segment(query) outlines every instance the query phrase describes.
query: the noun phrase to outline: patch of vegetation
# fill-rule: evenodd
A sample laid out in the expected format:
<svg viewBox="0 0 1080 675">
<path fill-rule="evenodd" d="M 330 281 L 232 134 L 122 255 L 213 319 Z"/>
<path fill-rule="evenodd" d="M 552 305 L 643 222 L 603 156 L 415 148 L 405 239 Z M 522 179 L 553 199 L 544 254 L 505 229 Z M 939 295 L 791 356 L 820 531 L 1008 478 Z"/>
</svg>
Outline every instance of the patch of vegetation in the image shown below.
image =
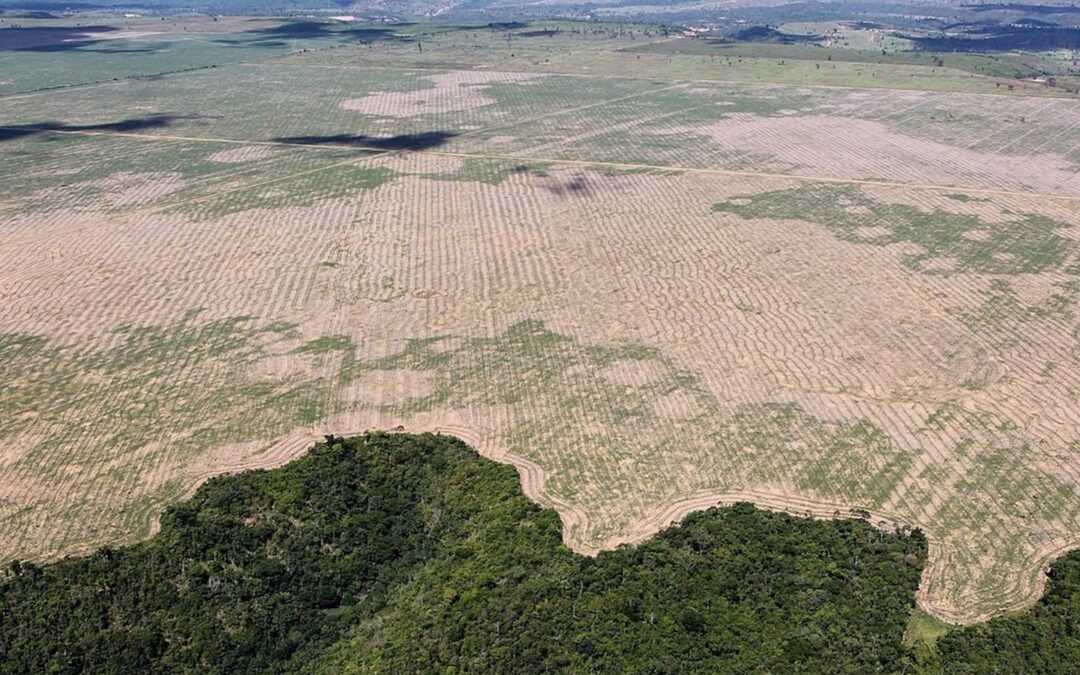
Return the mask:
<svg viewBox="0 0 1080 675">
<path fill-rule="evenodd" d="M 397 174 L 391 170 L 379 167 L 334 164 L 328 156 L 322 167 L 301 175 L 284 177 L 279 180 L 213 196 L 190 203 L 184 203 L 170 209 L 184 212 L 197 219 L 215 218 L 256 208 L 265 209 L 283 208 L 312 205 L 321 200 L 353 197 L 359 192 L 375 188 L 393 179 Z M 360 150 L 359 154 L 368 154 Z"/>
<path fill-rule="evenodd" d="M 786 220 L 807 220 L 823 225 L 844 241 L 878 245 L 905 243 L 918 245 L 922 251 L 905 256 L 906 264 L 916 270 L 929 273 L 978 272 L 997 274 L 1034 273 L 1057 269 L 1069 260 L 1076 244 L 1054 232 L 1070 224 L 1033 214 L 1027 214 L 1012 222 L 992 224 L 972 215 L 935 211 L 925 211 L 908 205 L 884 203 L 869 197 L 855 186 L 816 183 L 795 188 L 739 197 L 714 205 L 714 211 L 735 214 L 745 218 L 768 218 Z M 947 259 L 951 264 L 940 270 L 933 267 L 933 262 Z M 885 232 L 872 231 L 868 228 L 886 228 Z"/>
<path fill-rule="evenodd" d="M 912 611 L 904 637 L 904 642 L 912 651 L 914 660 L 917 665 L 914 671 L 920 675 L 929 675 L 939 673 L 941 667 L 940 656 L 937 649 L 937 640 L 956 628 L 917 608 Z"/>
<path fill-rule="evenodd" d="M 948 193 L 943 196 L 949 199 L 963 203 L 978 202 L 985 202 L 990 201 L 987 199 L 974 197 L 968 194 L 962 193 Z"/>
<path fill-rule="evenodd" d="M 351 190 L 375 187 L 394 175 L 384 169 L 337 165 L 363 153 L 353 150 L 278 148 L 273 156 L 233 163 L 214 160 L 216 155 L 231 146 L 208 142 L 154 141 L 110 135 L 43 134 L 10 142 L 11 146 L 3 148 L 5 160 L 10 160 L 0 185 L 0 197 L 19 213 L 46 213 L 61 209 L 94 212 L 124 213 L 143 208 L 180 211 L 194 215 L 223 215 L 245 209 L 309 204 L 321 198 L 348 195 Z M 167 187 L 164 191 L 155 188 L 156 183 Z M 258 184 L 247 190 L 236 188 Z"/>
<path fill-rule="evenodd" d="M 941 620 L 917 608 L 911 613 L 904 639 L 905 643 L 911 645 L 918 645 L 923 644 L 933 646 L 938 639 L 957 627 Z"/>
<path fill-rule="evenodd" d="M 351 352 L 356 348 L 348 335 L 326 335 L 307 342 L 296 349 L 296 353 L 308 353 L 319 354 L 336 351 Z"/>
<path fill-rule="evenodd" d="M 954 486 L 955 496 L 950 497 L 949 501 L 964 502 L 968 508 L 978 508 L 980 502 L 986 504 L 987 518 L 979 518 L 979 522 L 989 522 L 992 513 L 1044 520 L 1059 518 L 1072 523 L 1080 509 L 1073 487 L 1054 476 L 1029 466 L 1028 459 L 1033 453 L 1030 447 L 1023 446 L 1019 448 L 997 448 L 981 449 L 972 460 L 973 465 Z M 987 488 L 994 497 L 986 497 Z"/>
<path fill-rule="evenodd" d="M 911 466 L 911 458 L 883 432 L 865 420 L 847 423 L 819 419 L 795 404 L 747 404 L 730 411 L 705 388 L 696 374 L 682 369 L 660 351 L 641 345 L 586 345 L 548 329 L 541 321 L 530 320 L 511 325 L 501 336 L 457 340 L 448 349 L 444 338 L 412 340 L 401 352 L 381 359 L 346 361 L 341 378 L 350 381 L 375 371 L 431 371 L 432 389 L 386 407 L 387 413 L 412 414 L 431 410 L 529 404 L 516 419 L 508 437 L 509 451 L 543 466 L 550 474 L 544 490 L 557 497 L 595 504 L 618 500 L 622 514 L 701 489 L 729 489 L 781 480 L 814 494 L 869 507 L 880 507 Z M 724 466 L 723 471 L 709 468 L 694 478 L 690 487 L 671 479 L 672 461 L 703 467 Z M 592 449 L 574 456 L 550 452 L 571 436 Z M 670 414 L 656 405 L 671 400 L 679 409 Z M 642 456 L 664 456 L 665 462 L 642 462 Z"/>
<path fill-rule="evenodd" d="M 1057 291 L 1038 304 L 1029 304 L 1022 301 L 1013 287 L 1007 280 L 995 279 L 984 293 L 984 300 L 975 310 L 954 309 L 950 311 L 974 331 L 985 332 L 989 329 L 996 335 L 1006 335 L 1011 342 L 1024 339 L 1022 325 L 1027 322 L 1036 320 L 1065 321 L 1071 320 L 1075 313 L 1073 308 L 1080 296 L 1080 282 L 1073 280 L 1056 284 Z M 1013 329 L 1011 333 L 1004 329 Z"/>
<path fill-rule="evenodd" d="M 447 437 L 374 434 L 350 439 L 331 438 L 285 468 L 211 479 L 190 500 L 167 509 L 158 535 L 144 543 L 44 566 L 14 563 L 0 587 L 0 661 L 3 672 L 493 672 L 731 672 L 869 673 L 902 671 L 912 660 L 902 641 L 927 548 L 922 533 L 887 534 L 859 520 L 821 522 L 761 511 L 747 504 L 697 513 L 638 547 L 625 547 L 587 559 L 561 545 L 559 518 L 522 497 L 515 470 L 480 458 L 459 441 Z"/>
</svg>

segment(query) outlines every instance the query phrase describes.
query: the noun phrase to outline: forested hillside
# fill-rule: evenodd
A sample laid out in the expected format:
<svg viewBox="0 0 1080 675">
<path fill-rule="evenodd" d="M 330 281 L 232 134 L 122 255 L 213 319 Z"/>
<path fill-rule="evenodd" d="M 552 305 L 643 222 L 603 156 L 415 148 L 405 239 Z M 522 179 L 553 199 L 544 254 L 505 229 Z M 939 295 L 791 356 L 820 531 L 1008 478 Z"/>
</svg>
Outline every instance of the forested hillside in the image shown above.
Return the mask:
<svg viewBox="0 0 1080 675">
<path fill-rule="evenodd" d="M 699 512 L 641 545 L 583 558 L 562 545 L 558 516 L 523 498 L 514 469 L 480 458 L 459 440 L 435 435 L 374 434 L 319 443 L 307 456 L 282 468 L 217 478 L 164 514 L 160 533 L 148 542 L 48 565 L 12 564 L 0 590 L 0 667 L 4 673 L 149 672 L 401 672 L 884 673 L 1066 673 L 1080 660 L 1080 555 L 1069 555 L 1056 563 L 1047 596 L 1031 611 L 950 633 L 919 658 L 901 642 L 927 549 L 922 534 L 886 534 L 859 520 L 821 522 L 762 511 L 748 504 Z"/>
<path fill-rule="evenodd" d="M 927 547 L 922 534 L 888 535 L 859 520 L 820 522 L 761 511 L 745 504 L 698 513 L 643 544 L 587 558 L 562 546 L 558 516 L 523 498 L 514 469 L 481 458 L 459 441 L 447 437 L 374 434 L 320 444 L 303 458 L 277 470 L 251 472 L 210 480 L 192 499 L 165 512 L 160 533 L 142 544 L 42 566 L 16 563 L 0 590 L 0 662 L 5 673 L 80 672 L 538 672 L 558 670 L 616 672 L 891 672 L 910 662 L 901 641 Z"/>
</svg>

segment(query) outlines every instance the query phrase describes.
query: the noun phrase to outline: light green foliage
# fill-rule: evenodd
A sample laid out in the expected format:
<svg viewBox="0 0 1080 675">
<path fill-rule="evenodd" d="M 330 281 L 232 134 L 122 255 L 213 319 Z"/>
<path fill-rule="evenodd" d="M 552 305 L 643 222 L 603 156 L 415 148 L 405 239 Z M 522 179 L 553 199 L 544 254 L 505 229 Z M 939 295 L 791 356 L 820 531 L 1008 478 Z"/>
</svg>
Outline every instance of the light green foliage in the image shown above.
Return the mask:
<svg viewBox="0 0 1080 675">
<path fill-rule="evenodd" d="M 62 424 L 76 432 L 97 438 L 103 449 L 120 452 L 129 451 L 171 429 L 189 431 L 194 452 L 207 446 L 193 440 L 195 432 L 212 433 L 216 441 L 245 438 L 253 425 L 267 424 L 280 429 L 289 425 L 293 410 L 273 404 L 296 398 L 299 393 L 316 394 L 315 382 L 255 381 L 243 372 L 262 357 L 267 343 L 284 338 L 270 329 L 259 328 L 249 316 L 200 322 L 197 312 L 192 312 L 176 323 L 163 326 L 122 326 L 115 331 L 110 346 L 104 349 L 54 346 L 40 336 L 4 335 L 0 345 L 5 365 L 0 400 L 0 438 L 30 429 Z M 93 417 L 75 418 L 65 413 L 96 398 L 106 384 L 113 403 Z M 188 380 L 197 375 L 201 386 L 189 387 Z M 36 413 L 28 420 L 21 414 L 31 409 Z M 85 456 L 90 463 L 99 458 L 92 453 Z M 29 454 L 45 450 L 43 445 Z"/>
<path fill-rule="evenodd" d="M 61 209 L 114 214 L 129 214 L 134 210 L 179 211 L 202 219 L 247 209 L 313 203 L 319 199 L 348 196 L 379 185 L 394 176 L 389 170 L 367 166 L 341 165 L 343 161 L 358 160 L 368 152 L 358 150 L 301 148 L 276 146 L 253 159 L 234 162 L 221 160 L 222 153 L 252 148 L 241 144 L 43 133 L 0 145 L 0 157 L 10 157 L 13 161 L 0 183 L 0 197 L 12 211 L 22 214 L 54 212 Z"/>
<path fill-rule="evenodd" d="M 1072 279 L 1056 284 L 1056 291 L 1040 302 L 1031 304 L 1022 302 L 1009 280 L 994 279 L 987 290 L 983 292 L 984 299 L 976 309 L 954 309 L 950 312 L 959 318 L 972 330 L 989 334 L 1003 345 L 1015 344 L 1024 339 L 1025 324 L 1040 321 L 1052 323 L 1073 321 L 1075 317 L 1074 307 L 1080 296 L 1080 280 Z"/>
<path fill-rule="evenodd" d="M 736 214 L 744 218 L 764 218 L 786 220 L 807 220 L 826 227 L 842 240 L 882 246 L 900 243 L 916 244 L 922 251 L 905 256 L 906 264 L 916 270 L 934 273 L 923 265 L 935 259 L 953 259 L 955 263 L 943 271 L 1009 274 L 1041 272 L 1060 268 L 1077 246 L 1054 231 L 1070 225 L 1040 215 L 1028 214 L 1008 223 L 986 222 L 976 216 L 942 211 L 926 211 L 903 204 L 889 204 L 873 199 L 854 186 L 811 183 L 801 187 L 745 196 L 736 199 L 749 201 L 745 205 L 732 200 L 716 204 L 713 211 Z M 886 233 L 866 235 L 860 228 L 886 228 Z M 987 232 L 989 236 L 977 238 L 963 236 L 977 230 Z"/>
<path fill-rule="evenodd" d="M 329 335 L 320 337 L 305 343 L 295 350 L 296 353 L 308 353 L 319 354 L 336 351 L 351 351 L 355 348 L 350 337 L 346 335 Z"/>
<path fill-rule="evenodd" d="M 817 419 L 796 405 L 746 405 L 729 412 L 700 382 L 696 374 L 682 370 L 657 350 L 639 345 L 607 346 L 584 345 L 547 329 L 540 321 L 523 321 L 496 337 L 450 341 L 448 337 L 412 341 L 401 353 L 377 361 L 347 360 L 342 377 L 350 380 L 375 371 L 424 370 L 433 374 L 433 389 L 424 395 L 387 406 L 387 410 L 405 414 L 435 409 L 502 405 L 523 406 L 509 436 L 510 451 L 543 465 L 552 474 L 546 488 L 553 496 L 600 501 L 626 499 L 637 488 L 648 495 L 633 497 L 643 505 L 671 500 L 687 489 L 669 481 L 671 463 L 682 460 L 706 467 L 723 464 L 724 472 L 704 471 L 702 481 L 725 480 L 722 484 L 706 483 L 695 487 L 727 488 L 785 479 L 812 493 L 874 507 L 881 505 L 910 466 L 910 458 L 869 422 L 839 423 Z M 589 454 L 551 453 L 562 437 L 594 449 Z M 650 372 L 644 380 L 621 383 L 619 370 Z M 680 407 L 673 414 L 662 408 L 664 400 Z M 663 456 L 664 462 L 648 463 L 642 457 Z"/>
<path fill-rule="evenodd" d="M 952 200 L 964 203 L 977 202 L 985 202 L 990 200 L 974 197 L 970 195 L 962 193 L 949 193 L 944 196 Z"/>
<path fill-rule="evenodd" d="M 915 672 L 929 674 L 938 672 L 941 666 L 939 654 L 936 645 L 938 640 L 956 627 L 942 621 L 916 607 L 911 613 L 904 636 L 904 644 L 912 650 L 912 657 L 919 668 Z"/>
<path fill-rule="evenodd" d="M 364 191 L 378 187 L 394 178 L 397 173 L 381 167 L 347 164 L 330 164 L 331 156 L 323 156 L 324 166 L 298 176 L 288 177 L 219 195 L 215 195 L 190 203 L 182 203 L 168 210 L 184 212 L 198 220 L 217 218 L 226 215 L 254 209 L 268 209 L 299 206 L 310 206 L 322 200 L 354 198 Z"/>
</svg>

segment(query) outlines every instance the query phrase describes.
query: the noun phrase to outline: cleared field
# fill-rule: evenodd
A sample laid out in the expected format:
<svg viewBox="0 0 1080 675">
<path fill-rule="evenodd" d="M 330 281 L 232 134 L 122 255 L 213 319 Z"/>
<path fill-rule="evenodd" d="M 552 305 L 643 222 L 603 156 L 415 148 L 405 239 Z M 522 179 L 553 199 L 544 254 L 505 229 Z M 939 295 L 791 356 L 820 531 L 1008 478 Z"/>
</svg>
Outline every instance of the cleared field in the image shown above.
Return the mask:
<svg viewBox="0 0 1080 675">
<path fill-rule="evenodd" d="M 288 461 L 321 435 L 392 426 L 457 433 L 488 456 L 517 465 L 529 495 L 560 510 L 569 544 L 584 552 L 644 538 L 691 509 L 737 499 L 826 517 L 863 508 L 876 521 L 922 527 L 932 542 L 919 602 L 942 620 L 969 622 L 1031 602 L 1041 590 L 1043 565 L 1063 550 L 1080 545 L 1080 329 L 1075 312 L 1080 290 L 1080 114 L 1073 100 L 561 75 L 466 69 L 325 67 L 308 61 L 329 53 L 290 56 L 288 64 L 246 64 L 0 99 L 0 558 L 45 558 L 146 535 L 159 509 L 215 473 Z"/>
</svg>

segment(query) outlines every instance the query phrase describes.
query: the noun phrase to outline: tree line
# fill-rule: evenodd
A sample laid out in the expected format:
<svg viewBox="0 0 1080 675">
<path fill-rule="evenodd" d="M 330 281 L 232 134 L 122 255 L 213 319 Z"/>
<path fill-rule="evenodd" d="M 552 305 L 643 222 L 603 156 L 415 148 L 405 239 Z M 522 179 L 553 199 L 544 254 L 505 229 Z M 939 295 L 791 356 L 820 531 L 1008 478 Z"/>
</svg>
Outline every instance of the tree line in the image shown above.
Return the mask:
<svg viewBox="0 0 1080 675">
<path fill-rule="evenodd" d="M 220 477 L 205 483 L 192 498 L 165 511 L 159 534 L 143 543 L 49 564 L 11 563 L 0 590 L 0 673 L 248 672 L 523 673 L 562 672 L 715 673 L 1069 672 L 1047 668 L 1078 662 L 1070 608 L 1076 607 L 1080 560 L 1056 568 L 1050 594 L 1032 613 L 949 634 L 930 655 L 917 656 L 902 641 L 927 549 L 922 533 L 883 533 L 860 519 L 821 522 L 768 512 L 743 504 L 699 512 L 641 544 L 586 557 L 564 547 L 558 516 L 523 497 L 515 470 L 481 458 L 461 442 L 446 436 L 374 433 L 347 439 L 329 437 L 304 457 L 278 469 Z"/>
</svg>

